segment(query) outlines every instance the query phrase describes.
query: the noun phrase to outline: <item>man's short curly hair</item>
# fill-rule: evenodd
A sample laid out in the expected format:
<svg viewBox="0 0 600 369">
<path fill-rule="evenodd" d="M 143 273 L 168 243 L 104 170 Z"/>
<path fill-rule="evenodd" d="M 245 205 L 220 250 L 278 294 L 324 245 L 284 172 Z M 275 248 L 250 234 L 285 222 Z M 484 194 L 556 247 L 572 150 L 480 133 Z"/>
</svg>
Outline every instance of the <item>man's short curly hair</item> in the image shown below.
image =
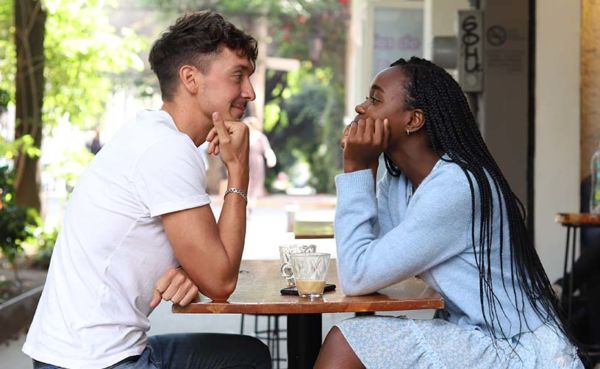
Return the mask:
<svg viewBox="0 0 600 369">
<path fill-rule="evenodd" d="M 242 31 L 226 20 L 218 13 L 207 11 L 187 14 L 179 18 L 154 44 L 149 55 L 149 61 L 152 69 L 158 77 L 163 100 L 169 100 L 173 98 L 177 84 L 179 68 L 183 65 L 193 65 L 197 67 L 204 73 L 209 69 L 211 60 L 225 47 L 237 52 L 241 56 L 245 56 L 254 63 L 257 57 L 257 41 L 251 36 Z"/>
</svg>

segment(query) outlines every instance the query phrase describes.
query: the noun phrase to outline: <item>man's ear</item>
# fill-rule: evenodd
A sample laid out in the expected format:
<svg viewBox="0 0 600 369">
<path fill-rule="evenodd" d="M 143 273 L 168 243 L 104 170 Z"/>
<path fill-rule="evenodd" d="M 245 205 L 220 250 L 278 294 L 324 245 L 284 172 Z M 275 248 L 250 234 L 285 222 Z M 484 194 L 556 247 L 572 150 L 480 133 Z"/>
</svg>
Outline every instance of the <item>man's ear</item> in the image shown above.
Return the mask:
<svg viewBox="0 0 600 369">
<path fill-rule="evenodd" d="M 201 75 L 196 67 L 189 65 L 184 65 L 179 68 L 179 78 L 183 87 L 187 91 L 191 94 L 195 94 L 198 90 L 200 86 L 200 82 L 199 79 Z"/>
<path fill-rule="evenodd" d="M 424 114 L 422 110 L 420 109 L 414 109 L 412 112 L 411 116 L 411 120 L 407 123 L 407 128 L 411 133 L 419 130 L 424 126 L 425 122 Z"/>
</svg>

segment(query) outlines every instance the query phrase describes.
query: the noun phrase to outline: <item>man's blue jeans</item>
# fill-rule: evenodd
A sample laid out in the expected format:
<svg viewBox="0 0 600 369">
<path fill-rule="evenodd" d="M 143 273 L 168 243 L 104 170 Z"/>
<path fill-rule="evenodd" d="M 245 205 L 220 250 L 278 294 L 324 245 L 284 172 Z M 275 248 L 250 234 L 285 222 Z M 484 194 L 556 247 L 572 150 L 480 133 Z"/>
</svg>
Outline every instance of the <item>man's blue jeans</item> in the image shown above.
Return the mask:
<svg viewBox="0 0 600 369">
<path fill-rule="evenodd" d="M 140 356 L 121 362 L 109 367 L 109 369 L 271 369 L 271 359 L 268 349 L 265 344 L 253 337 L 239 335 L 204 333 L 195 333 L 193 334 L 175 334 L 154 336 L 150 337 L 148 345 Z M 34 361 L 34 369 L 60 369 L 60 367 Z"/>
</svg>

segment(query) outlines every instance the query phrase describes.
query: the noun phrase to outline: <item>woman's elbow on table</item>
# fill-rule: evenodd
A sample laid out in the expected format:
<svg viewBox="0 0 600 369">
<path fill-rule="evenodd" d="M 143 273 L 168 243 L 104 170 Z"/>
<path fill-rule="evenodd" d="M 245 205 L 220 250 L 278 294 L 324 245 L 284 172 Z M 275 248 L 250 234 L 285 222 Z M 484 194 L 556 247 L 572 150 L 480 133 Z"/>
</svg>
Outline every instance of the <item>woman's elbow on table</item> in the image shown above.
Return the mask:
<svg viewBox="0 0 600 369">
<path fill-rule="evenodd" d="M 375 292 L 372 288 L 365 284 L 363 278 L 355 274 L 349 274 L 344 276 L 341 272 L 339 281 L 341 289 L 344 294 L 348 296 L 358 296 L 368 294 Z"/>
<path fill-rule="evenodd" d="M 358 296 L 370 294 L 378 291 L 364 286 L 363 286 L 350 283 L 341 283 L 341 288 L 344 295 L 349 296 Z"/>
<path fill-rule="evenodd" d="M 362 295 L 359 291 L 354 289 L 353 287 L 345 285 L 342 282 L 341 285 L 341 289 L 344 295 L 347 296 L 358 296 Z"/>
</svg>

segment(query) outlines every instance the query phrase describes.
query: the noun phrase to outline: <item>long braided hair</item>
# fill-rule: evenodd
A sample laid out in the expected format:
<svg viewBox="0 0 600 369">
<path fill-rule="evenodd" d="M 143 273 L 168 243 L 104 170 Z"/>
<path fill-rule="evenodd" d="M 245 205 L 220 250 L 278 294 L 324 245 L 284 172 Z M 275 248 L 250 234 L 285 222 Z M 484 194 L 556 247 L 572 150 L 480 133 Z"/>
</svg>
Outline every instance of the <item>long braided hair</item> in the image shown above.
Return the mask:
<svg viewBox="0 0 600 369">
<path fill-rule="evenodd" d="M 457 82 L 445 70 L 426 60 L 414 57 L 409 60 L 400 59 L 390 65 L 402 69 L 405 75 L 405 103 L 408 109 L 421 109 L 425 118 L 425 127 L 431 147 L 442 159 L 455 163 L 461 167 L 469 182 L 472 203 L 471 222 L 471 238 L 473 250 L 477 256 L 476 263 L 479 270 L 481 308 L 484 320 L 494 337 L 499 325 L 501 338 L 507 337 L 500 323 L 499 314 L 504 314 L 504 308 L 496 303 L 498 299 L 493 289 L 491 261 L 492 257 L 492 238 L 494 225 L 492 220 L 494 191 L 500 203 L 499 247 L 501 272 L 510 267 L 512 286 L 512 291 L 508 290 L 503 278 L 503 288 L 508 294 L 513 296 L 516 310 L 522 312 L 526 297 L 537 315 L 543 321 L 552 320 L 563 333 L 569 337 L 562 312 L 525 226 L 525 212 L 522 204 L 511 189 L 485 144 L 463 92 Z M 509 236 L 511 259 L 509 266 L 503 265 L 504 241 Z M 400 170 L 386 154 L 385 162 L 388 172 L 394 176 L 400 176 Z M 479 191 L 480 219 L 476 219 L 476 187 Z M 479 242 L 476 246 L 476 222 L 479 222 Z M 504 234 L 505 220 L 508 224 L 509 235 Z M 524 325 L 519 313 L 519 328 Z M 517 284 L 521 286 L 520 290 L 516 288 Z"/>
</svg>

